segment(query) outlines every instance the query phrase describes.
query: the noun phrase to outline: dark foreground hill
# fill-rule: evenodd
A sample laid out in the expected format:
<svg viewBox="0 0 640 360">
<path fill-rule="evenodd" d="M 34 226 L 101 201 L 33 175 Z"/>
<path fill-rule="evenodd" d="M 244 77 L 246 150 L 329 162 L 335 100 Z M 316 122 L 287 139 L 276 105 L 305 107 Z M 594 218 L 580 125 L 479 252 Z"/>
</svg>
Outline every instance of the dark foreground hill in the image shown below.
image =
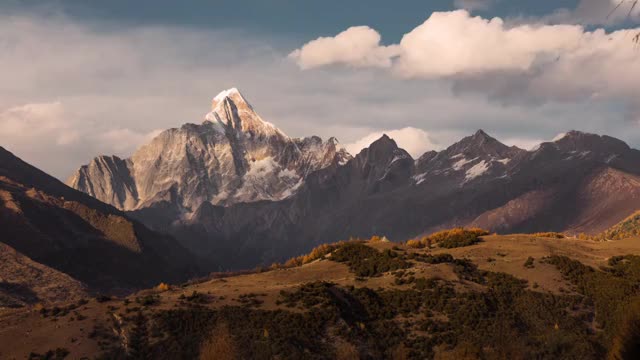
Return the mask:
<svg viewBox="0 0 640 360">
<path fill-rule="evenodd" d="M 638 359 L 640 305 L 638 298 L 640 259 L 640 246 L 637 238 L 608 242 L 560 238 L 553 234 L 543 234 L 548 237 L 525 235 L 487 236 L 468 242 L 437 237 L 431 248 L 417 248 L 381 241 L 356 241 L 320 247 L 307 256 L 289 262 L 290 267 L 209 279 L 183 286 L 160 287 L 123 298 L 100 298 L 63 307 L 12 311 L 0 316 L 0 358 L 24 358 L 28 356 L 66 355 L 70 358 L 147 359 L 576 359 Z M 447 249 L 464 243 L 472 245 Z"/>
<path fill-rule="evenodd" d="M 155 233 L 136 221 L 129 219 L 124 213 L 85 194 L 70 188 L 52 177 L 22 161 L 4 149 L 0 147 L 0 242 L 5 256 L 10 250 L 20 253 L 12 258 L 19 259 L 15 264 L 30 261 L 41 264 L 30 267 L 59 271 L 74 279 L 70 284 L 74 284 L 79 281 L 87 285 L 91 291 L 117 292 L 152 286 L 162 281 L 182 281 L 198 274 L 192 256 L 170 236 Z M 16 280 L 7 275 L 11 269 L 5 263 L 0 278 L 17 286 L 27 284 L 35 277 L 41 276 L 41 271 L 36 271 L 31 279 Z M 27 272 L 20 272 L 27 277 Z"/>
</svg>

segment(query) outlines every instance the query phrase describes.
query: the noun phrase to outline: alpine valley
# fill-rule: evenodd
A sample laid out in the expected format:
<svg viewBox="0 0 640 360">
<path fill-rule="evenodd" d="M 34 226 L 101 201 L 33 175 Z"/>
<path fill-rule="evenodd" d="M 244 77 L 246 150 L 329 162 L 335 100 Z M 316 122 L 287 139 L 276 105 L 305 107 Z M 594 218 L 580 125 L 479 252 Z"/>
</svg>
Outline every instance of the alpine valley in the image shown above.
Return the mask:
<svg viewBox="0 0 640 360">
<path fill-rule="evenodd" d="M 440 229 L 464 226 L 478 226 L 499 233 L 550 231 L 597 234 L 622 220 L 638 208 L 640 201 L 640 152 L 613 137 L 570 131 L 531 150 L 507 146 L 480 130 L 439 152 L 431 151 L 415 159 L 385 135 L 357 154 L 349 154 L 334 137 L 324 141 L 317 137 L 292 138 L 262 119 L 239 91 L 234 88 L 222 92 L 213 99 L 211 110 L 199 124 L 186 124 L 177 129 L 166 130 L 125 160 L 114 156 L 99 156 L 77 170 L 67 181 L 68 185 L 118 209 L 155 231 L 172 235 L 199 260 L 200 265 L 207 271 L 241 269 L 270 264 L 303 253 L 320 244 L 353 237 L 360 238 L 383 235 L 395 241 L 405 241 Z"/>
</svg>

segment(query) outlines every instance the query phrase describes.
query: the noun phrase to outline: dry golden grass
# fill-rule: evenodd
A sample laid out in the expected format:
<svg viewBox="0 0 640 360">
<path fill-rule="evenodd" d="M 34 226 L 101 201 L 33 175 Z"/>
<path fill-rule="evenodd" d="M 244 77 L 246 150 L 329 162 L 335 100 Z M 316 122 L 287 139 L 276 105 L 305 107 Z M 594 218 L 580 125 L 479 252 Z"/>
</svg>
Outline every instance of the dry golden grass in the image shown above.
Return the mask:
<svg viewBox="0 0 640 360">
<path fill-rule="evenodd" d="M 531 234 L 531 236 L 538 237 L 552 238 L 561 239 L 566 237 L 564 234 L 556 232 L 537 232 L 539 233 L 535 233 Z"/>
</svg>

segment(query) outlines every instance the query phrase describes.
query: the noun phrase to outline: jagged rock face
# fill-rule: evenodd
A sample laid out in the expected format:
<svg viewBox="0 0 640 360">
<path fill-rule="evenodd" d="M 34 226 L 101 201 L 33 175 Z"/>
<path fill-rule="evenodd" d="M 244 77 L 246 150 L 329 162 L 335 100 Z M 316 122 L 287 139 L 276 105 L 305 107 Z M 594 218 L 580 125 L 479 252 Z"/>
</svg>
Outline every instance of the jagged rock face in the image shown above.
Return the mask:
<svg viewBox="0 0 640 360">
<path fill-rule="evenodd" d="M 267 200 L 281 200 L 294 194 L 309 173 L 329 166 L 334 163 L 343 164 L 351 158 L 333 137 L 326 142 L 317 137 L 298 139 L 290 138 L 274 126 L 260 118 L 236 88 L 219 93 L 212 101 L 212 110 L 206 115 L 203 124 L 185 124 L 180 129 L 168 129 L 136 151 L 131 158 L 124 160 L 114 157 L 101 156 L 79 169 L 66 183 L 122 210 L 142 209 L 158 202 L 168 202 L 174 205 L 177 212 L 192 213 L 204 202 L 220 205 Z"/>
<path fill-rule="evenodd" d="M 525 155 L 527 151 L 514 147 L 508 147 L 488 135 L 484 131 L 480 130 L 473 135 L 465 138 L 441 152 L 428 152 L 418 160 L 414 177 L 415 184 L 428 183 L 430 177 L 444 176 L 457 178 L 465 184 L 484 177 L 507 176 L 508 170 L 514 167 Z"/>
</svg>

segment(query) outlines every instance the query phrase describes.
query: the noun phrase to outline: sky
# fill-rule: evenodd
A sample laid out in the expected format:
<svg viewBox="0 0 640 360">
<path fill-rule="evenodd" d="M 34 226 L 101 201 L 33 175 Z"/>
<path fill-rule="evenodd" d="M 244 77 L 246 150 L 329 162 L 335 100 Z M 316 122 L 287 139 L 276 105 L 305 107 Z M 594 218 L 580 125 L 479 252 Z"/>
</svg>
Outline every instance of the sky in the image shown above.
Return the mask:
<svg viewBox="0 0 640 360">
<path fill-rule="evenodd" d="M 95 2 L 76 0 L 5 0 L 0 3 L 0 144 L 25 160 L 63 180 L 96 155 L 111 153 L 125 158 L 164 129 L 202 121 L 214 95 L 230 87 L 238 87 L 260 115 L 291 136 L 335 136 L 354 154 L 386 132 L 415 157 L 431 149 L 440 150 L 481 128 L 506 144 L 529 148 L 572 129 L 614 136 L 640 148 L 640 46 L 633 41 L 639 31 L 640 9 L 627 0 L 612 13 L 619 0 L 529 1 L 514 0 L 354 1 L 251 0 L 217 1 L 114 0 Z"/>
</svg>

